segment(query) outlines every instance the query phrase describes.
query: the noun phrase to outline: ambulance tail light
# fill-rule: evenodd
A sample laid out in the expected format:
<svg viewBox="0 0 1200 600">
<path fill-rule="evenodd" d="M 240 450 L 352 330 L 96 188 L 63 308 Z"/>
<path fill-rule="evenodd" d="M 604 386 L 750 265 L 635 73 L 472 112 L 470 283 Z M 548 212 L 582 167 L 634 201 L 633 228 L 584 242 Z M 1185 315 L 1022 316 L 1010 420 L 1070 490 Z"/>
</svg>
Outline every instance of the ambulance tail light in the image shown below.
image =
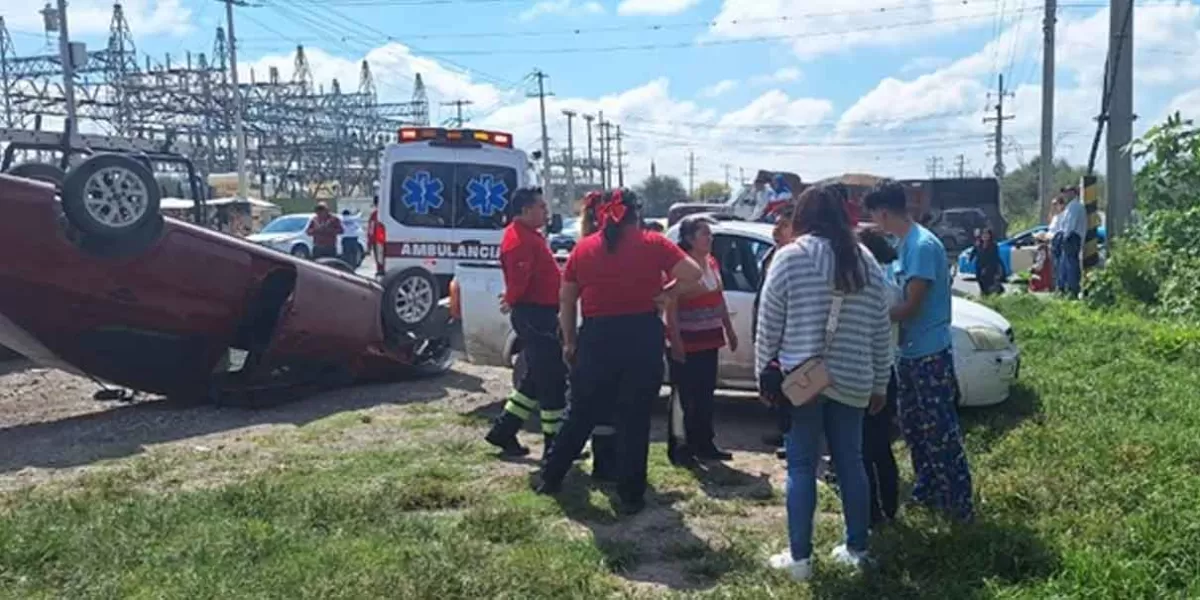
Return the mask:
<svg viewBox="0 0 1200 600">
<path fill-rule="evenodd" d="M 456 321 L 461 320 L 462 314 L 460 290 L 460 286 L 457 280 L 451 280 L 449 287 L 449 312 L 452 319 Z"/>
<path fill-rule="evenodd" d="M 513 148 L 513 139 L 510 133 L 481 130 L 453 129 L 426 127 L 405 127 L 399 129 L 397 139 L 399 143 L 429 142 L 434 145 L 478 147 L 485 145 L 504 148 Z"/>
</svg>

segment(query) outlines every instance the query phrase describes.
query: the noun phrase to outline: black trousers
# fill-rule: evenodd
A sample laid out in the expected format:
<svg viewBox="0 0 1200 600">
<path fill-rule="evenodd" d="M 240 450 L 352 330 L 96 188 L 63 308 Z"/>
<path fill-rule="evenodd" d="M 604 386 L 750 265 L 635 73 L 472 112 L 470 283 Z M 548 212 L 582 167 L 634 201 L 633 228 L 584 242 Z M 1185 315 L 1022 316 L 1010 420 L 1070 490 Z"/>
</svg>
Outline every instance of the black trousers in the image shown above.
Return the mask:
<svg viewBox="0 0 1200 600">
<path fill-rule="evenodd" d="M 885 408 L 876 415 L 865 414 L 863 426 L 863 458 L 868 480 L 870 496 L 871 522 L 874 524 L 895 518 L 898 505 L 898 470 L 891 446 L 892 434 L 896 417 L 897 383 L 895 372 L 893 372 L 887 391 L 887 402 Z"/>
<path fill-rule="evenodd" d="M 566 398 L 566 366 L 563 361 L 562 350 L 559 333 L 558 307 L 529 304 L 518 304 L 512 307 L 510 319 L 527 367 L 505 409 L 524 421 L 531 417 L 534 410 L 539 410 L 543 434 L 554 436 L 561 427 L 565 416 Z"/>
<path fill-rule="evenodd" d="M 669 421 L 668 455 L 674 458 L 679 453 L 703 451 L 714 448 L 713 406 L 716 386 L 719 350 L 713 349 L 686 354 L 684 363 L 669 360 L 671 382 L 674 388 L 669 410 Z"/>
<path fill-rule="evenodd" d="M 543 481 L 553 484 L 560 483 L 597 425 L 611 415 L 615 429 L 616 460 L 614 465 L 619 497 L 626 502 L 641 502 L 647 488 L 647 469 L 652 407 L 658 396 L 663 376 L 664 327 L 661 318 L 655 313 L 624 316 L 585 318 L 579 336 L 575 364 L 571 372 L 572 405 L 565 423 L 549 453 L 542 471 Z"/>
<path fill-rule="evenodd" d="M 312 259 L 326 258 L 330 257 L 334 258 L 338 258 L 338 251 L 336 246 L 314 246 L 312 252 Z"/>
</svg>

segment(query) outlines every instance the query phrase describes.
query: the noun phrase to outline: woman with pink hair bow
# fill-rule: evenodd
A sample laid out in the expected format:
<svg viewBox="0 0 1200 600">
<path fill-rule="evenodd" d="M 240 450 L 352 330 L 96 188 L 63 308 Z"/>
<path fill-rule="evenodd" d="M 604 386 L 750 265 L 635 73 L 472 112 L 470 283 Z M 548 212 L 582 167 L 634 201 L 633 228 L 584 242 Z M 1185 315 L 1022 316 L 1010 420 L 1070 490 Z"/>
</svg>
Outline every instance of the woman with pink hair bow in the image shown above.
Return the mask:
<svg viewBox="0 0 1200 600">
<path fill-rule="evenodd" d="M 535 488 L 539 493 L 554 494 L 561 490 L 562 481 L 594 428 L 608 414 L 615 414 L 616 478 L 621 511 L 630 515 L 644 509 L 651 410 L 663 381 L 664 328 L 658 305 L 671 301 L 679 289 L 695 286 L 703 274 L 697 263 L 662 235 L 641 228 L 640 205 L 634 192 L 618 189 L 586 200 L 584 227 L 589 228 L 587 213 L 593 214 L 598 231 L 586 233 L 573 250 L 564 271 L 560 302 L 560 323 L 564 344 L 564 359 L 572 368 L 570 379 L 572 405 L 566 421 L 546 459 Z M 577 327 L 577 309 L 582 311 L 582 327 Z M 664 279 L 680 285 L 663 285 Z"/>
</svg>

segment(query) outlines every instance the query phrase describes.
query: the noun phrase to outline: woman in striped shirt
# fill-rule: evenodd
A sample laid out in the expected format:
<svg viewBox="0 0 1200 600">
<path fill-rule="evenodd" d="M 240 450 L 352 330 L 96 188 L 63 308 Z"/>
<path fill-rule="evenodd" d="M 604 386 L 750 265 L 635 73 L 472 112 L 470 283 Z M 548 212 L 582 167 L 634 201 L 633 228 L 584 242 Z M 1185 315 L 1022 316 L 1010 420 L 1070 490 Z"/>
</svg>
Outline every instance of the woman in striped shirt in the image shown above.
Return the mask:
<svg viewBox="0 0 1200 600">
<path fill-rule="evenodd" d="M 668 455 L 673 464 L 685 466 L 693 464 L 697 460 L 730 460 L 732 455 L 719 448 L 714 442 L 713 407 L 717 376 L 719 350 L 727 344 L 736 352 L 738 343 L 724 298 L 719 264 L 712 256 L 712 220 L 702 216 L 692 216 L 681 221 L 679 246 L 704 269 L 699 292 L 682 297 L 666 310 L 671 379 L 674 387 L 670 405 Z"/>
<path fill-rule="evenodd" d="M 776 253 L 763 290 L 756 335 L 756 372 L 762 373 L 771 362 L 786 374 L 815 356 L 823 358 L 833 383 L 813 401 L 791 408 L 791 430 L 787 436 L 788 483 L 786 499 L 790 549 L 771 558 L 770 566 L 788 571 L 797 580 L 811 577 L 813 518 L 817 500 L 815 474 L 822 434 L 828 439 L 842 499 L 846 540 L 831 553 L 834 562 L 859 567 L 865 563 L 870 520 L 869 487 L 863 462 L 862 435 L 864 414 L 883 410 L 893 361 L 888 295 L 880 265 L 858 241 L 844 206 L 844 194 L 820 184 L 805 191 L 797 200 L 792 223 L 798 239 Z M 832 337 L 825 331 L 836 300 L 839 308 Z"/>
</svg>

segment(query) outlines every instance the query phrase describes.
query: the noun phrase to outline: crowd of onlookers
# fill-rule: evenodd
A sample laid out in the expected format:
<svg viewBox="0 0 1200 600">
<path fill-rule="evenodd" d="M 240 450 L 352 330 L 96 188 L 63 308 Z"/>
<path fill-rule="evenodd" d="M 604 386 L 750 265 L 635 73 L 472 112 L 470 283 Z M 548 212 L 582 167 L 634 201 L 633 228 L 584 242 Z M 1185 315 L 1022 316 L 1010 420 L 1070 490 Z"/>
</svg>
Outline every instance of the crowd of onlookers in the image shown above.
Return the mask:
<svg viewBox="0 0 1200 600">
<path fill-rule="evenodd" d="M 901 503 L 891 436 L 897 423 L 911 454 L 915 477 L 911 501 L 962 521 L 973 520 L 972 484 L 956 412 L 958 387 L 951 350 L 951 280 L 942 241 L 910 217 L 904 187 L 885 181 L 865 196 L 862 207 L 875 226 L 862 230 L 851 216 L 847 188 L 836 184 L 810 186 L 784 209 L 775 227 L 776 246 L 763 261 L 753 340 L 761 400 L 776 409 L 787 465 L 788 550 L 772 557 L 769 564 L 803 580 L 812 573 L 812 540 L 818 467 L 826 454 L 842 501 L 846 538 L 831 552 L 833 561 L 857 567 L 869 565 L 869 533 L 895 519 Z M 514 197 L 512 218 L 500 250 L 506 285 L 501 309 L 510 314 L 529 366 L 486 439 L 511 457 L 529 453 L 515 438 L 521 424 L 539 410 L 547 449 L 534 487 L 539 493 L 558 494 L 569 468 L 592 438 L 593 479 L 616 482 L 621 512 L 636 513 L 644 507 L 650 412 L 663 378 L 664 352 L 676 391 L 670 413 L 669 459 L 678 466 L 732 457 L 715 443 L 712 409 L 720 348 L 740 346 L 725 303 L 719 266 L 711 253 L 713 221 L 699 214 L 683 220 L 676 244 L 642 226 L 640 200 L 628 189 L 589 194 L 584 203 L 582 236 L 561 273 L 539 229 L 547 222 L 547 209 L 539 189 L 522 189 Z"/>
<path fill-rule="evenodd" d="M 1033 292 L 1047 292 L 1056 291 L 1072 298 L 1078 297 L 1081 291 L 1082 270 L 1082 253 L 1089 226 L 1087 213 L 1076 187 L 1065 187 L 1051 201 L 1048 229 L 1034 236 L 1038 245 L 1035 249 L 1035 257 L 1030 276 L 1029 290 Z M 982 295 L 986 296 L 1004 292 L 1003 283 L 1011 274 L 1006 271 L 1000 256 L 999 246 L 992 230 L 988 228 L 977 233 L 973 256 L 975 263 L 977 281 Z"/>
</svg>

